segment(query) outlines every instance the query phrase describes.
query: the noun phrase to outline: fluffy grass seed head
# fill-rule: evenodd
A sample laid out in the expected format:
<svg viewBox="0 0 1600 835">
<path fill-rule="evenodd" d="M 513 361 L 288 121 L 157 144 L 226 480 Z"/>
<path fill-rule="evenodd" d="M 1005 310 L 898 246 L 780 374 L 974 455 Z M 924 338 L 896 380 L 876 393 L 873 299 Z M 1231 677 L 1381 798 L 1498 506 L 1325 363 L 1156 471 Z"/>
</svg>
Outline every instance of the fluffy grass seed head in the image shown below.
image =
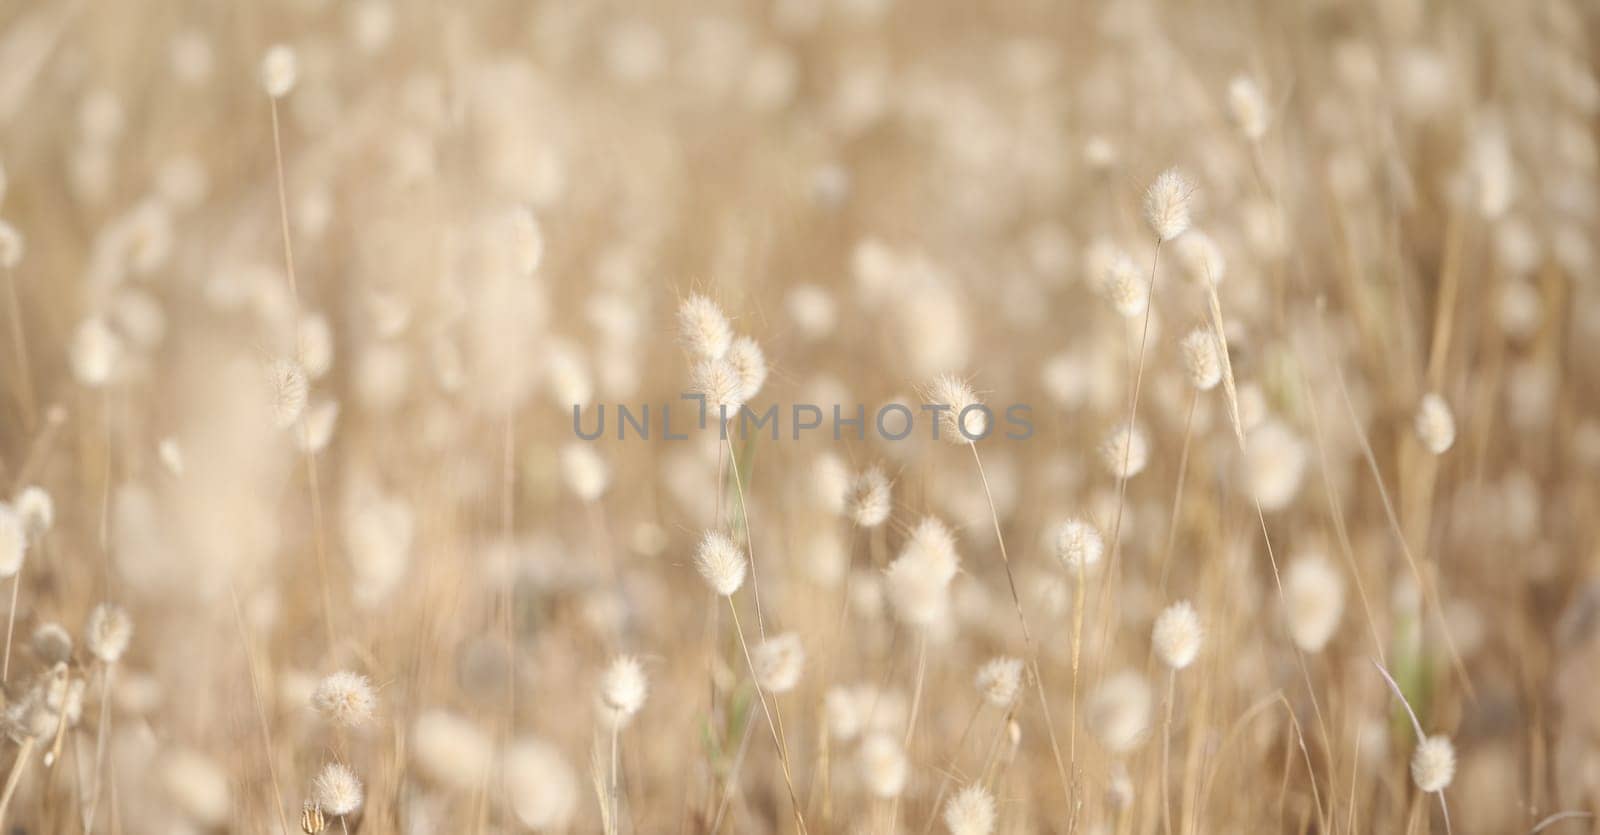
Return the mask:
<svg viewBox="0 0 1600 835">
<path fill-rule="evenodd" d="M 602 496 L 609 485 L 609 473 L 606 463 L 590 443 L 574 442 L 563 447 L 560 460 L 562 476 L 569 490 L 583 502 L 593 502 Z"/>
<path fill-rule="evenodd" d="M 797 633 L 789 632 L 769 638 L 752 651 L 752 661 L 757 681 L 762 688 L 772 693 L 784 693 L 794 688 L 799 681 L 804 668 L 805 650 Z"/>
<path fill-rule="evenodd" d="M 728 535 L 720 531 L 707 531 L 698 546 L 695 555 L 696 568 L 708 585 L 720 595 L 731 596 L 742 586 L 746 573 L 746 558 L 738 546 Z"/>
<path fill-rule="evenodd" d="M 1203 287 L 1220 283 L 1226 274 L 1227 261 L 1220 245 L 1206 233 L 1196 228 L 1191 228 L 1174 242 L 1175 253 L 1185 275 L 1193 284 Z"/>
<path fill-rule="evenodd" d="M 85 644 L 92 655 L 104 663 L 113 664 L 119 661 L 130 645 L 133 628 L 131 619 L 124 608 L 114 604 L 103 603 L 98 605 L 91 611 L 85 629 Z"/>
<path fill-rule="evenodd" d="M 1410 768 L 1414 783 L 1424 792 L 1441 792 L 1452 782 L 1456 767 L 1456 757 L 1452 741 L 1445 735 L 1435 735 L 1423 739 L 1414 751 L 1411 761 Z"/>
<path fill-rule="evenodd" d="M 491 764 L 495 742 L 474 723 L 455 713 L 441 709 L 434 708 L 423 711 L 413 723 L 410 736 L 412 757 L 422 772 L 435 781 L 459 790 L 467 790 L 477 786 Z"/>
<path fill-rule="evenodd" d="M 985 437 L 989 431 L 989 413 L 970 385 L 955 375 L 946 374 L 937 376 L 924 394 L 931 404 L 948 407 L 938 413 L 942 436 L 951 443 L 972 443 Z"/>
<path fill-rule="evenodd" d="M 1318 653 L 1325 647 L 1337 630 L 1344 608 L 1344 582 L 1342 576 L 1330 561 L 1319 553 L 1296 558 L 1286 569 L 1284 577 L 1285 609 L 1291 638 L 1299 649 L 1308 653 Z"/>
<path fill-rule="evenodd" d="M 295 86 L 298 76 L 298 63 L 295 51 L 289 45 L 277 44 L 270 47 L 263 56 L 260 68 L 261 82 L 265 91 L 274 99 L 280 99 L 287 95 Z"/>
<path fill-rule="evenodd" d="M 1102 744 L 1113 754 L 1124 754 L 1136 747 L 1142 739 L 1147 729 L 1152 702 L 1151 690 L 1145 680 L 1136 672 L 1125 671 L 1108 676 L 1090 697 L 1087 709 L 1088 724 Z"/>
<path fill-rule="evenodd" d="M 49 530 L 53 526 L 55 515 L 54 503 L 50 494 L 41 487 L 30 485 L 19 492 L 15 498 L 14 508 L 22 523 L 25 532 L 30 542 L 35 541 Z"/>
<path fill-rule="evenodd" d="M 1276 419 L 1266 419 L 1248 432 L 1243 463 L 1247 486 L 1264 511 L 1279 510 L 1289 505 L 1298 493 L 1307 463 L 1306 446 L 1288 426 Z"/>
<path fill-rule="evenodd" d="M 21 568 L 25 557 L 28 539 L 24 522 L 21 516 L 11 505 L 0 503 L 0 578 L 7 578 L 15 575 Z"/>
<path fill-rule="evenodd" d="M 954 537 L 949 528 L 935 516 L 929 515 L 924 517 L 912 531 L 901 551 L 902 556 L 918 560 L 944 583 L 949 583 L 959 571 L 960 563 Z"/>
<path fill-rule="evenodd" d="M 1190 227 L 1190 202 L 1196 187 L 1173 167 L 1161 173 L 1146 191 L 1144 197 L 1144 214 L 1147 223 L 1160 241 L 1168 241 L 1181 235 Z"/>
<path fill-rule="evenodd" d="M 609 724 L 619 728 L 625 726 L 642 707 L 648 694 L 648 682 L 640 662 L 631 655 L 621 655 L 614 658 L 602 677 L 599 696 L 599 704 L 602 714 Z"/>
<path fill-rule="evenodd" d="M 1102 462 L 1111 475 L 1121 478 L 1131 478 L 1141 473 L 1148 463 L 1149 447 L 1147 437 L 1141 428 L 1124 423 L 1113 428 L 1100 445 L 1099 451 Z"/>
<path fill-rule="evenodd" d="M 1428 393 L 1422 397 L 1414 421 L 1414 426 L 1417 437 L 1432 454 L 1441 455 L 1453 445 L 1456 435 L 1456 424 L 1451 410 L 1445 399 L 1434 393 Z"/>
<path fill-rule="evenodd" d="M 880 467 L 872 466 L 857 476 L 850 487 L 846 503 L 846 509 L 854 523 L 863 528 L 874 528 L 884 523 L 889 516 L 892 507 L 890 482 Z"/>
<path fill-rule="evenodd" d="M 304 412 L 308 401 L 309 384 L 304 370 L 298 362 L 290 359 L 276 358 L 267 367 L 268 392 L 276 423 L 281 428 L 292 427 Z"/>
<path fill-rule="evenodd" d="M 1185 372 L 1189 382 L 1196 390 L 1203 391 L 1210 390 L 1220 383 L 1223 372 L 1217 341 L 1211 329 L 1207 327 L 1201 327 L 1193 330 L 1181 340 L 1180 347 Z"/>
<path fill-rule="evenodd" d="M 1149 296 L 1148 280 L 1139 267 L 1127 253 L 1118 251 L 1108 261 L 1098 289 L 1120 316 L 1130 319 L 1142 316 L 1148 306 Z"/>
<path fill-rule="evenodd" d="M 743 405 L 742 395 L 745 389 L 745 384 L 737 368 L 725 357 L 700 359 L 691 370 L 691 391 L 703 396 L 706 413 L 717 423 L 736 419 Z"/>
<path fill-rule="evenodd" d="M 1022 659 L 1007 657 L 996 657 L 984 664 L 979 670 L 975 678 L 975 685 L 979 692 L 990 705 L 1003 709 L 1009 707 L 1014 700 L 1020 688 L 1022 671 Z"/>
<path fill-rule="evenodd" d="M 1057 530 L 1056 541 L 1056 555 L 1069 571 L 1087 570 L 1098 564 L 1102 558 L 1104 550 L 1104 543 L 1102 535 L 1094 525 L 1082 519 L 1075 518 L 1062 523 Z"/>
<path fill-rule="evenodd" d="M 948 580 L 939 567 L 915 554 L 903 554 L 891 563 L 884 576 L 884 588 L 895 615 L 906 625 L 915 628 L 928 628 L 948 611 Z"/>
<path fill-rule="evenodd" d="M 360 809 L 363 801 L 363 785 L 351 769 L 341 763 L 333 762 L 325 765 L 314 779 L 311 794 L 313 803 L 326 814 L 341 816 L 353 814 Z"/>
<path fill-rule="evenodd" d="M 80 323 L 74 333 L 69 349 L 69 360 L 75 379 L 81 384 L 90 388 L 98 388 L 108 383 L 115 372 L 124 352 L 123 342 L 101 316 L 91 316 Z"/>
<path fill-rule="evenodd" d="M 878 798 L 887 799 L 896 797 L 903 791 L 909 775 L 909 763 L 901 746 L 893 737 L 885 733 L 875 733 L 862 742 L 858 755 L 858 764 L 862 778 L 870 792 Z"/>
<path fill-rule="evenodd" d="M 701 359 L 721 359 L 732 346 L 733 336 L 728 320 L 719 306 L 707 297 L 696 292 L 679 304 L 678 317 L 680 341 L 692 356 Z"/>
<path fill-rule="evenodd" d="M 507 748 L 502 764 L 506 794 L 514 814 L 522 825 L 537 831 L 560 830 L 567 827 L 579 804 L 580 796 L 578 780 L 559 750 L 552 744 L 536 738 L 525 738 L 516 741 Z"/>
<path fill-rule="evenodd" d="M 741 336 L 734 340 L 724 357 L 735 371 L 739 381 L 737 396 L 739 402 L 746 403 L 753 399 L 761 390 L 768 375 L 768 368 L 765 356 L 757 342 L 748 336 Z"/>
<path fill-rule="evenodd" d="M 334 724 L 346 727 L 355 727 L 363 725 L 370 721 L 376 709 L 376 696 L 367 677 L 351 671 L 339 671 L 323 678 L 312 693 L 311 704 L 318 713 Z"/>
<path fill-rule="evenodd" d="M 981 783 L 972 783 L 958 791 L 946 804 L 943 818 L 950 835 L 992 835 L 996 822 L 996 808 L 994 798 Z"/>
<path fill-rule="evenodd" d="M 1269 124 L 1269 112 L 1264 95 L 1260 87 L 1253 78 L 1241 75 L 1234 78 L 1230 81 L 1227 94 L 1228 110 L 1231 118 L 1245 138 L 1253 142 L 1258 141 L 1265 135 Z"/>
<path fill-rule="evenodd" d="M 1155 621 L 1152 633 L 1152 642 L 1157 654 L 1165 664 L 1175 670 L 1181 670 L 1192 664 L 1198 655 L 1205 634 L 1197 613 L 1190 601 L 1184 600 L 1173 604 L 1161 612 Z"/>
</svg>

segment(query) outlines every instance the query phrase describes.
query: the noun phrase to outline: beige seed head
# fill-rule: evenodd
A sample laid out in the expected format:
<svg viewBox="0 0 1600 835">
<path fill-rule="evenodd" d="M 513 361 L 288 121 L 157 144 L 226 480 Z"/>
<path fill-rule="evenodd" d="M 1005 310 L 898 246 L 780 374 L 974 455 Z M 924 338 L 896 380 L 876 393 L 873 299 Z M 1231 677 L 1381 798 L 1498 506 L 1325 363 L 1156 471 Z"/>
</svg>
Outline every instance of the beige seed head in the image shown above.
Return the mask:
<svg viewBox="0 0 1600 835">
<path fill-rule="evenodd" d="M 85 628 L 85 643 L 91 654 L 103 662 L 109 664 L 116 663 L 126 651 L 131 641 L 133 626 L 131 619 L 123 608 L 114 604 L 104 603 L 95 607 L 91 612 Z"/>
<path fill-rule="evenodd" d="M 1309 653 L 1321 652 L 1337 630 L 1344 605 L 1344 581 L 1337 569 L 1321 554 L 1312 554 L 1298 558 L 1289 565 L 1284 575 L 1284 602 L 1291 638 L 1302 651 Z"/>
<path fill-rule="evenodd" d="M 1184 337 L 1180 344 L 1184 367 L 1189 383 L 1198 390 L 1203 391 L 1212 389 L 1221 381 L 1223 370 L 1216 339 L 1211 329 L 1202 327 L 1194 330 Z"/>
<path fill-rule="evenodd" d="M 322 679 L 312 693 L 311 704 L 316 711 L 334 724 L 346 727 L 354 727 L 366 724 L 372 717 L 376 708 L 376 696 L 369 681 L 365 676 L 349 671 L 339 671 Z"/>
<path fill-rule="evenodd" d="M 851 486 L 846 503 L 846 509 L 853 521 L 860 527 L 872 528 L 882 524 L 889 517 L 892 507 L 890 482 L 879 467 L 873 466 L 861 473 Z"/>
<path fill-rule="evenodd" d="M 742 403 L 747 403 L 759 393 L 768 375 L 768 368 L 764 354 L 758 344 L 750 337 L 742 336 L 734 340 L 726 355 L 726 359 L 733 369 L 739 381 L 736 399 Z"/>
<path fill-rule="evenodd" d="M 1414 420 L 1416 435 L 1428 451 L 1435 455 L 1441 455 L 1453 445 L 1456 435 L 1455 421 L 1449 405 L 1438 394 L 1428 393 L 1422 398 Z"/>
<path fill-rule="evenodd" d="M 1022 671 L 1022 662 L 1019 658 L 1003 657 L 996 657 L 984 664 L 979 670 L 975 678 L 975 686 L 986 701 L 991 705 L 998 708 L 1006 708 L 1013 702 L 1020 687 Z"/>
<path fill-rule="evenodd" d="M 731 346 L 733 337 L 729 322 L 719 306 L 706 296 L 697 293 L 691 295 L 680 304 L 678 314 L 680 340 L 692 356 L 701 359 L 718 359 L 724 356 Z"/>
<path fill-rule="evenodd" d="M 767 639 L 752 651 L 752 662 L 758 684 L 764 689 L 772 693 L 784 693 L 794 688 L 801 676 L 805 660 L 805 651 L 797 633 L 789 632 Z"/>
<path fill-rule="evenodd" d="M 269 48 L 263 56 L 260 69 L 262 85 L 268 95 L 275 99 L 283 98 L 294 88 L 298 77 L 298 63 L 296 54 L 292 48 L 283 44 L 278 44 Z"/>
<path fill-rule="evenodd" d="M 1192 664 L 1199 652 L 1203 639 L 1204 631 L 1193 605 L 1185 600 L 1172 604 L 1158 616 L 1153 627 L 1152 640 L 1156 653 L 1164 663 L 1175 670 L 1181 670 Z"/>
<path fill-rule="evenodd" d="M 642 707 L 648 694 L 648 681 L 639 660 L 627 654 L 615 657 L 601 678 L 599 701 L 602 717 L 613 727 L 624 727 Z"/>
<path fill-rule="evenodd" d="M 742 586 L 746 573 L 746 557 L 729 536 L 719 531 L 706 531 L 695 553 L 695 562 L 697 570 L 709 586 L 720 595 L 731 596 Z"/>
<path fill-rule="evenodd" d="M 940 434 L 946 440 L 954 444 L 973 443 L 989 433 L 989 415 L 982 402 L 968 383 L 955 375 L 939 375 L 928 388 L 924 395 L 930 404 L 948 407 L 939 411 Z"/>
<path fill-rule="evenodd" d="M 1243 135 L 1251 141 L 1258 141 L 1266 134 L 1269 121 L 1269 113 L 1265 98 L 1260 87 L 1253 78 L 1246 76 L 1236 76 L 1229 84 L 1227 97 L 1230 116 Z"/>
<path fill-rule="evenodd" d="M 950 835 L 992 835 L 996 823 L 996 809 L 993 797 L 981 783 L 972 783 L 957 792 L 946 804 L 943 818 Z"/>
<path fill-rule="evenodd" d="M 1142 429 L 1122 424 L 1114 428 L 1107 436 L 1100 446 L 1099 451 L 1102 462 L 1111 475 L 1121 478 L 1131 478 L 1141 473 L 1148 463 L 1149 451 L 1148 439 Z"/>
<path fill-rule="evenodd" d="M 363 785 L 351 769 L 341 763 L 333 762 L 325 765 L 315 778 L 311 791 L 312 800 L 324 813 L 337 816 L 350 815 L 360 809 L 363 801 Z"/>
<path fill-rule="evenodd" d="M 1103 539 L 1098 529 L 1090 523 L 1081 519 L 1071 519 L 1061 524 L 1057 531 L 1056 540 L 1056 556 L 1072 572 L 1089 569 L 1098 564 L 1102 558 L 1104 547 Z"/>
<path fill-rule="evenodd" d="M 1415 784 L 1424 792 L 1441 792 L 1452 782 L 1456 767 L 1456 757 L 1452 742 L 1446 735 L 1434 735 L 1422 740 L 1414 751 L 1411 762 L 1411 773 Z"/>
<path fill-rule="evenodd" d="M 1144 195 L 1144 211 L 1146 222 L 1161 242 L 1170 240 L 1184 233 L 1190 226 L 1190 201 L 1196 188 L 1177 169 L 1168 169 L 1158 176 Z"/>
</svg>

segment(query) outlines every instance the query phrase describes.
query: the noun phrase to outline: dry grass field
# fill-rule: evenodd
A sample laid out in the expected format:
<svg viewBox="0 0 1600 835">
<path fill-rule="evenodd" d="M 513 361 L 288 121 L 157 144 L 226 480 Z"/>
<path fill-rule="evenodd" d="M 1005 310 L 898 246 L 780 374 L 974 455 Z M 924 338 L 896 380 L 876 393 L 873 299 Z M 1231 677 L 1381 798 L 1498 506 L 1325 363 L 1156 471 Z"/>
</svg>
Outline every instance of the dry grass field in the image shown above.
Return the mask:
<svg viewBox="0 0 1600 835">
<path fill-rule="evenodd" d="M 1593 0 L 462 0 L 12 0 L 0 6 L 0 743 L 0 833 L 405 833 L 1132 835 L 1600 832 L 1600 19 Z"/>
</svg>

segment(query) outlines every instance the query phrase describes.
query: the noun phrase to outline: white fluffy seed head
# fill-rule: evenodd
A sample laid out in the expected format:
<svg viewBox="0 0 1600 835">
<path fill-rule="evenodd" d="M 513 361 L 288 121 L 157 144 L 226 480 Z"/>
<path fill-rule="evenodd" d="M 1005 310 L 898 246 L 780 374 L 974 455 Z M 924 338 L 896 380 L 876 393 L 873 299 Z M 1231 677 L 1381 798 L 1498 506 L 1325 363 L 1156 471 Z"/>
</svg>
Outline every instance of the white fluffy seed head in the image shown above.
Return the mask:
<svg viewBox="0 0 1600 835">
<path fill-rule="evenodd" d="M 109 664 L 116 663 L 126 651 L 131 641 L 133 626 L 131 619 L 123 608 L 114 604 L 104 603 L 95 607 L 91 612 L 85 628 L 85 643 L 91 654 L 103 662 Z"/>
<path fill-rule="evenodd" d="M 947 374 L 936 377 L 925 393 L 928 403 L 948 407 L 939 411 L 940 433 L 945 440 L 955 444 L 972 443 L 987 435 L 989 430 L 989 414 L 970 385 L 959 377 Z"/>
<path fill-rule="evenodd" d="M 599 696 L 599 705 L 602 716 L 611 726 L 624 727 L 642 707 L 648 693 L 648 682 L 640 662 L 632 656 L 622 655 L 614 658 L 602 677 Z"/>
<path fill-rule="evenodd" d="M 1434 456 L 1442 454 L 1453 445 L 1456 435 L 1456 427 L 1453 415 L 1449 406 L 1443 398 L 1433 392 L 1423 396 L 1414 419 L 1414 426 L 1417 437 Z"/>
<path fill-rule="evenodd" d="M 890 483 L 880 467 L 873 466 L 858 475 L 851 486 L 846 503 L 847 512 L 857 525 L 864 528 L 876 527 L 886 521 L 892 508 Z"/>
<path fill-rule="evenodd" d="M 1414 751 L 1411 761 L 1411 772 L 1413 780 L 1420 790 L 1427 792 L 1441 792 L 1453 781 L 1456 765 L 1456 758 L 1454 749 L 1450 739 L 1443 735 L 1434 735 L 1422 740 Z"/>
<path fill-rule="evenodd" d="M 410 751 L 417 764 L 431 779 L 459 790 L 465 790 L 479 785 L 491 763 L 494 749 L 494 741 L 473 723 L 455 713 L 440 709 L 428 709 L 418 716 L 412 727 Z"/>
<path fill-rule="evenodd" d="M 1099 453 L 1103 464 L 1111 475 L 1121 478 L 1131 478 L 1142 472 L 1148 463 L 1149 451 L 1148 441 L 1143 430 L 1136 426 L 1132 427 L 1126 424 L 1122 424 L 1112 429 L 1099 447 Z"/>
<path fill-rule="evenodd" d="M 684 347 L 695 357 L 701 359 L 720 359 L 732 346 L 732 332 L 727 319 L 719 306 L 706 296 L 697 293 L 691 295 L 680 304 L 678 312 L 679 334 Z"/>
<path fill-rule="evenodd" d="M 309 393 L 309 384 L 304 370 L 299 363 L 291 359 L 277 358 L 270 363 L 267 370 L 268 393 L 277 425 L 282 428 L 292 427 L 306 409 Z"/>
<path fill-rule="evenodd" d="M 1336 631 L 1341 618 L 1344 604 L 1344 585 L 1342 576 L 1328 560 L 1320 554 L 1312 554 L 1298 558 L 1289 565 L 1284 576 L 1284 603 L 1291 638 L 1303 652 L 1318 653 L 1325 647 Z"/>
<path fill-rule="evenodd" d="M 365 676 L 349 671 L 339 671 L 323 678 L 311 695 L 311 706 L 327 720 L 339 726 L 354 727 L 363 725 L 370 721 L 376 709 L 376 696 L 369 681 Z"/>
<path fill-rule="evenodd" d="M 513 743 L 506 750 L 502 764 L 506 794 L 514 814 L 523 825 L 536 831 L 561 830 L 567 826 L 578 807 L 580 796 L 577 778 L 557 748 L 549 743 L 535 738 L 524 738 Z"/>
<path fill-rule="evenodd" d="M 1176 257 L 1189 281 L 1202 287 L 1220 283 L 1226 274 L 1227 262 L 1220 245 L 1202 230 L 1191 228 L 1174 242 Z"/>
<path fill-rule="evenodd" d="M 1247 434 L 1244 462 L 1247 485 L 1264 511 L 1275 511 L 1288 506 L 1298 492 L 1307 463 L 1305 445 L 1289 427 L 1275 419 L 1265 419 Z"/>
<path fill-rule="evenodd" d="M 760 392 L 768 375 L 768 368 L 764 354 L 756 341 L 748 336 L 741 336 L 734 340 L 724 357 L 734 370 L 739 380 L 737 398 L 740 403 L 748 402 Z"/>
<path fill-rule="evenodd" d="M 716 424 L 737 419 L 743 403 L 742 394 L 746 387 L 737 367 L 725 357 L 706 358 L 697 362 L 691 371 L 691 391 L 703 396 L 706 415 Z"/>
<path fill-rule="evenodd" d="M 11 505 L 0 503 L 0 579 L 12 577 L 19 571 L 25 558 L 28 539 L 25 525 L 21 516 Z"/>
<path fill-rule="evenodd" d="M 1160 241 L 1172 240 L 1185 232 L 1190 226 L 1190 204 L 1195 188 L 1177 169 L 1168 169 L 1160 174 L 1144 194 L 1144 212 L 1147 223 Z"/>
<path fill-rule="evenodd" d="M 1104 546 L 1102 535 L 1094 525 L 1082 519 L 1071 519 L 1061 524 L 1056 533 L 1056 555 L 1069 571 L 1087 570 L 1098 564 L 1103 556 Z"/>
<path fill-rule="evenodd" d="M 913 530 L 902 549 L 901 556 L 919 561 L 943 583 L 949 583 L 959 570 L 959 557 L 953 535 L 948 527 L 935 516 L 929 515 L 923 518 Z"/>
<path fill-rule="evenodd" d="M 1131 319 L 1145 314 L 1149 299 L 1147 278 L 1130 256 L 1123 252 L 1117 252 L 1108 262 L 1100 284 L 1100 292 L 1120 316 Z"/>
<path fill-rule="evenodd" d="M 12 269 L 19 265 L 26 251 L 25 240 L 21 232 L 14 226 L 8 222 L 0 219 L 0 268 L 7 269 Z"/>
<path fill-rule="evenodd" d="M 887 799 L 898 796 L 903 790 L 909 774 L 909 764 L 903 750 L 897 741 L 886 733 L 876 733 L 864 740 L 859 751 L 858 765 L 863 779 L 869 791 L 876 797 Z"/>
<path fill-rule="evenodd" d="M 902 623 L 914 628 L 928 628 L 948 612 L 948 582 L 938 567 L 914 555 L 902 555 L 891 563 L 884 576 L 885 591 L 896 616 Z"/>
<path fill-rule="evenodd" d="M 75 332 L 69 350 L 69 359 L 75 378 L 81 384 L 91 388 L 98 388 L 110 381 L 123 354 L 123 342 L 101 317 L 93 316 L 81 322 Z"/>
<path fill-rule="evenodd" d="M 746 558 L 738 546 L 727 534 L 719 531 L 707 531 L 698 546 L 695 555 L 696 568 L 708 585 L 720 595 L 731 596 L 743 585 L 746 572 Z"/>
<path fill-rule="evenodd" d="M 1022 662 L 1019 658 L 1003 657 L 996 657 L 984 664 L 979 670 L 975 678 L 975 685 L 982 696 L 990 705 L 1002 709 L 1008 707 L 1014 700 L 1020 688 L 1022 671 Z"/>
<path fill-rule="evenodd" d="M 350 815 L 359 810 L 363 801 L 363 788 L 361 782 L 351 769 L 340 763 L 334 762 L 326 764 L 314 779 L 311 795 L 312 802 L 326 814 L 338 816 Z"/>
<path fill-rule="evenodd" d="M 1103 745 L 1115 755 L 1131 751 L 1142 739 L 1148 724 L 1152 700 L 1148 684 L 1137 673 L 1126 671 L 1107 677 L 1091 696 L 1088 704 L 1087 715 L 1090 726 Z"/>
<path fill-rule="evenodd" d="M 285 97 L 295 86 L 298 76 L 298 63 L 296 54 L 292 48 L 283 44 L 278 44 L 269 48 L 263 56 L 260 69 L 261 82 L 268 95 L 276 99 Z"/>
<path fill-rule="evenodd" d="M 959 791 L 946 803 L 943 818 L 950 835 L 992 835 L 996 822 L 996 808 L 994 798 L 981 783 L 972 783 Z"/>
<path fill-rule="evenodd" d="M 1189 601 L 1185 600 L 1173 604 L 1164 610 L 1156 619 L 1152 633 L 1152 642 L 1158 656 L 1166 664 L 1175 670 L 1181 670 L 1192 664 L 1198 655 L 1203 640 L 1204 632 L 1197 612 Z"/>
<path fill-rule="evenodd" d="M 783 693 L 795 688 L 804 669 L 805 651 L 798 634 L 790 632 L 769 638 L 753 650 L 751 659 L 757 681 L 761 688 L 773 693 Z"/>
<path fill-rule="evenodd" d="M 1190 384 L 1199 391 L 1211 390 L 1221 381 L 1223 370 L 1216 338 L 1210 328 L 1202 327 L 1192 331 L 1181 340 L 1180 347 L 1185 373 Z"/>
<path fill-rule="evenodd" d="M 1243 135 L 1251 141 L 1258 141 L 1265 135 L 1269 122 L 1269 113 L 1265 98 L 1260 87 L 1253 78 L 1241 75 L 1233 78 L 1229 84 L 1227 98 L 1230 116 Z"/>
<path fill-rule="evenodd" d="M 562 476 L 569 490 L 585 503 L 595 501 L 603 495 L 609 484 L 609 473 L 606 463 L 590 443 L 574 442 L 563 447 L 560 460 Z"/>
</svg>

